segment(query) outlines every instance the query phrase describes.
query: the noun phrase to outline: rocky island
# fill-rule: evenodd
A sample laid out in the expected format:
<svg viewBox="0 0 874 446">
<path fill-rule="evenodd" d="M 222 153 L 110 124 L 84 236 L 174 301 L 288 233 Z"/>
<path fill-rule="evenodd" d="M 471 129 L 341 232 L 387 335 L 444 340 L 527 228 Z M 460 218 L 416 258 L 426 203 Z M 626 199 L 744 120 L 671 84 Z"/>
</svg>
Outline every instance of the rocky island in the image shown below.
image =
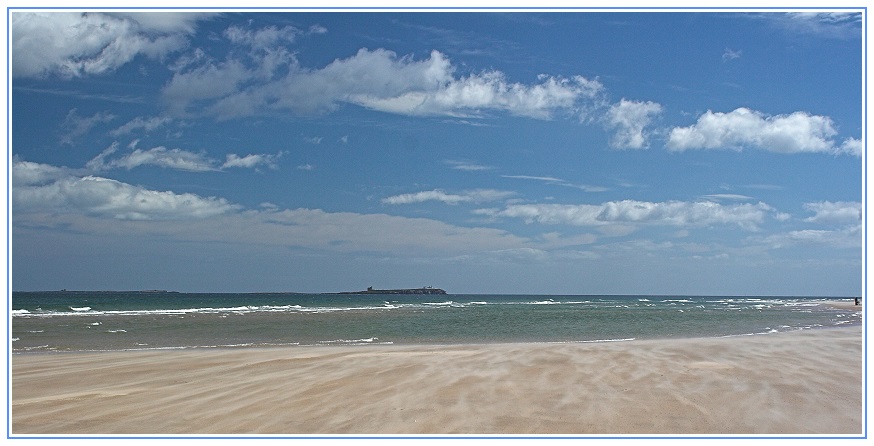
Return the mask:
<svg viewBox="0 0 874 446">
<path fill-rule="evenodd" d="M 359 291 L 342 292 L 337 294 L 420 294 L 424 295 L 443 294 L 447 294 L 445 290 L 428 286 L 428 287 L 405 289 L 375 289 L 372 287 L 368 287 L 367 290 Z"/>
</svg>

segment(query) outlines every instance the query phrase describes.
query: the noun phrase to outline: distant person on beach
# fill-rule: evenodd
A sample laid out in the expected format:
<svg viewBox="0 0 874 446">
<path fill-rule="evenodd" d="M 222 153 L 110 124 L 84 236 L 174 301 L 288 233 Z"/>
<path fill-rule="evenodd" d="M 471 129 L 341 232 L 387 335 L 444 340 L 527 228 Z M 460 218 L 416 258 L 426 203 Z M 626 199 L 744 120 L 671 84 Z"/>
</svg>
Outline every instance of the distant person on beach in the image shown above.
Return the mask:
<svg viewBox="0 0 874 446">
<path fill-rule="evenodd" d="M 854 304 L 856 305 L 860 305 L 861 303 L 861 299 L 860 297 L 856 297 L 854 300 Z"/>
</svg>

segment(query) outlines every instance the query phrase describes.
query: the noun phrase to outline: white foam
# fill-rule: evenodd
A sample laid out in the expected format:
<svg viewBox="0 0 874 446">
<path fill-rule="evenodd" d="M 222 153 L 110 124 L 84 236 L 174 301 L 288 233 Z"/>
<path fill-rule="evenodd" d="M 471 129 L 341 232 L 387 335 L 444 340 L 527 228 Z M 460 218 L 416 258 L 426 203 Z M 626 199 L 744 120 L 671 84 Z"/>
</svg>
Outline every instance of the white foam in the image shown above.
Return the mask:
<svg viewBox="0 0 874 446">
<path fill-rule="evenodd" d="M 84 312 L 92 310 L 92 308 L 87 306 L 83 307 L 71 307 L 73 306 L 69 307 L 72 311 L 80 312 Z"/>
<path fill-rule="evenodd" d="M 559 341 L 547 342 L 553 344 L 564 344 L 587 343 L 597 343 L 616 342 L 620 342 L 633 341 L 637 338 L 619 338 L 615 339 L 605 339 L 589 340 L 567 341 Z"/>
<path fill-rule="evenodd" d="M 341 339 L 325 341 L 318 341 L 319 344 L 336 345 L 390 345 L 394 343 L 390 341 L 379 341 L 379 339 L 375 337 L 370 338 L 358 339 L 347 340 L 349 339 Z"/>
</svg>

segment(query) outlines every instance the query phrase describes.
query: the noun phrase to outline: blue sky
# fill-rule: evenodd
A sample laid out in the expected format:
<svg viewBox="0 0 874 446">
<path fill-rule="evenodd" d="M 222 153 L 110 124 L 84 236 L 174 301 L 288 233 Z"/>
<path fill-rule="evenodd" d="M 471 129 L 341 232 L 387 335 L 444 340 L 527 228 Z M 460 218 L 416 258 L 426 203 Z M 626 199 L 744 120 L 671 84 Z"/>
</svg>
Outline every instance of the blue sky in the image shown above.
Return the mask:
<svg viewBox="0 0 874 446">
<path fill-rule="evenodd" d="M 12 287 L 16 290 L 85 289 L 166 289 L 182 291 L 331 291 L 432 285 L 457 293 L 851 295 L 862 294 L 863 178 L 863 16 L 853 11 L 546 12 L 411 12 L 51 11 L 14 9 L 10 13 Z"/>
</svg>

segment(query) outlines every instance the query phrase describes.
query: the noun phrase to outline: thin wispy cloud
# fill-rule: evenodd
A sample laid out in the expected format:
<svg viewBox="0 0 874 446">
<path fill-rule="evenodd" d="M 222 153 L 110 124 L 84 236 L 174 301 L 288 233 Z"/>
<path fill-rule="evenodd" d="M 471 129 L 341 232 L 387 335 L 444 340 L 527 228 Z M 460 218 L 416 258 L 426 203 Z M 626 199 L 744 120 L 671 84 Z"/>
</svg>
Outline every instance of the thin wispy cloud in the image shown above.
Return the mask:
<svg viewBox="0 0 874 446">
<path fill-rule="evenodd" d="M 742 56 L 742 50 L 733 50 L 727 47 L 722 55 L 722 61 L 725 62 L 733 60 L 738 59 Z"/>
<path fill-rule="evenodd" d="M 631 200 L 624 200 L 593 205 L 589 204 L 574 205 L 556 204 L 523 204 L 511 205 L 501 210 L 485 209 L 477 211 L 478 214 L 494 217 L 519 218 L 529 223 L 556 224 L 579 226 L 599 226 L 613 224 L 645 224 L 687 227 L 697 227 L 716 224 L 736 225 L 746 230 L 757 230 L 769 215 L 779 219 L 785 219 L 785 214 L 777 213 L 774 208 L 763 203 L 724 205 L 712 201 L 689 202 L 678 201 L 658 202 L 647 202 Z"/>
<path fill-rule="evenodd" d="M 383 204 L 393 204 L 391 205 L 420 203 L 428 201 L 437 201 L 452 205 L 463 203 L 478 203 L 503 200 L 510 197 L 514 196 L 515 192 L 489 189 L 477 189 L 453 193 L 447 193 L 441 190 L 434 190 L 403 194 L 393 196 L 382 199 Z"/>
<path fill-rule="evenodd" d="M 588 192 L 602 192 L 610 190 L 606 187 L 572 183 L 559 178 L 544 176 L 514 175 L 501 175 L 502 178 L 538 181 L 544 182 L 548 184 L 552 184 L 579 189 Z"/>
<path fill-rule="evenodd" d="M 90 116 L 81 116 L 76 108 L 69 111 L 62 125 L 63 134 L 60 142 L 63 144 L 72 145 L 74 141 L 83 136 L 94 128 L 95 126 L 113 121 L 116 117 L 112 114 L 107 112 L 98 112 Z"/>
<path fill-rule="evenodd" d="M 116 142 L 86 164 L 86 168 L 96 171 L 102 171 L 121 168 L 129 170 L 143 166 L 152 166 L 194 172 L 200 172 L 219 171 L 231 168 L 254 168 L 260 166 L 275 168 L 277 160 L 282 156 L 282 152 L 275 154 L 250 154 L 243 156 L 235 154 L 227 154 L 224 162 L 210 157 L 204 152 L 194 152 L 176 148 L 168 148 L 160 146 L 149 149 L 135 149 L 131 152 L 116 156 L 119 147 Z"/>
<path fill-rule="evenodd" d="M 470 171 L 483 171 L 494 170 L 494 167 L 482 165 L 468 161 L 460 160 L 445 160 L 444 163 L 450 166 L 450 168 L 455 170 Z"/>
</svg>

